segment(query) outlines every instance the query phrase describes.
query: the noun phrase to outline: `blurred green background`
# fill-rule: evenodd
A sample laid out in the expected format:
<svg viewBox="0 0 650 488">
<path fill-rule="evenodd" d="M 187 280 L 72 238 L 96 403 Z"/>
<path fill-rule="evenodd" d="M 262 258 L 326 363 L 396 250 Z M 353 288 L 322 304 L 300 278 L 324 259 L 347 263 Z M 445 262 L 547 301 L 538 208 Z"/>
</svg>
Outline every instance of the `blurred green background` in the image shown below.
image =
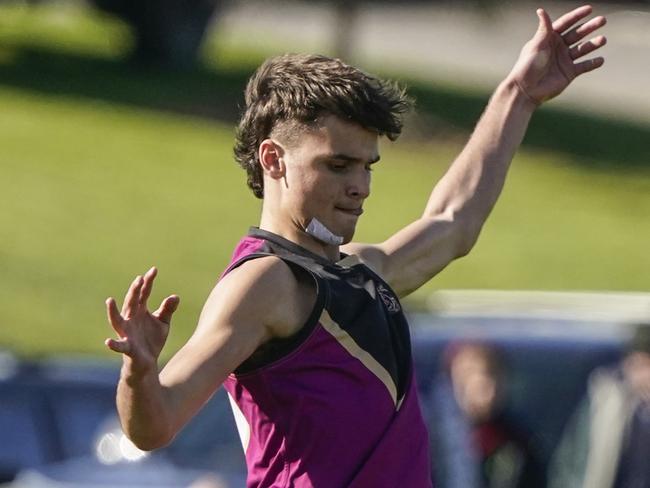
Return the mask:
<svg viewBox="0 0 650 488">
<path fill-rule="evenodd" d="M 102 341 L 112 333 L 105 320 L 104 301 L 107 296 L 121 297 L 132 278 L 155 264 L 160 270 L 153 303 L 172 292 L 182 296 L 165 355 L 177 349 L 191 335 L 203 302 L 228 260 L 234 246 L 250 225 L 257 225 L 260 204 L 246 188 L 244 172 L 237 167 L 232 156 L 233 130 L 247 77 L 264 57 L 285 48 L 270 40 L 256 48 L 235 42 L 218 29 L 206 33 L 197 65 L 168 68 L 134 62 L 129 54 L 134 43 L 133 31 L 122 21 L 80 2 L 0 3 L 0 155 L 2 208 L 0 215 L 0 345 L 28 355 L 64 352 L 107 354 Z M 516 157 L 506 188 L 473 253 L 450 267 L 407 300 L 411 307 L 419 307 L 430 292 L 443 288 L 649 291 L 650 124 L 567 110 L 556 104 L 535 115 L 524 145 Z M 411 79 L 392 66 L 370 64 L 363 68 L 399 79 L 410 86 L 419 108 L 399 142 L 382 144 L 382 162 L 373 174 L 373 191 L 356 236 L 361 241 L 381 241 L 420 214 L 432 187 L 463 144 L 489 96 L 489 90 L 436 80 Z M 328 51 L 329 47 L 316 41 L 291 48 Z"/>
</svg>

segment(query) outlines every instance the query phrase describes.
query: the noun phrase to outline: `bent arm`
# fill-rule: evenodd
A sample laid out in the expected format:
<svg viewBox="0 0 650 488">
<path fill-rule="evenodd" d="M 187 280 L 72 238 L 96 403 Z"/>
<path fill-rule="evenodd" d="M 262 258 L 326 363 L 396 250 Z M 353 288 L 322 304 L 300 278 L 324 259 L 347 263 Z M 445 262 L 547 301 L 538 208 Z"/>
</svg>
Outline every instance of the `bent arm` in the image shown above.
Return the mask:
<svg viewBox="0 0 650 488">
<path fill-rule="evenodd" d="M 455 259 L 468 253 L 474 245 L 485 222 L 502 190 L 511 161 L 524 135 L 534 109 L 533 105 L 527 97 L 520 92 L 515 83 L 506 80 L 496 90 L 467 144 L 442 178 L 434 187 L 422 216 L 379 246 L 384 258 L 383 276 L 401 297 L 418 288 Z"/>
<path fill-rule="evenodd" d="M 345 248 L 346 252 L 355 253 L 385 279 L 400 297 L 407 295 L 421 286 L 447 266 L 451 261 L 468 253 L 475 243 L 486 220 L 502 190 L 511 161 L 524 135 L 535 107 L 514 82 L 505 79 L 495 91 L 467 144 L 434 188 L 422 216 L 377 246 L 351 245 Z"/>
<path fill-rule="evenodd" d="M 116 399 L 118 413 L 123 430 L 127 437 L 132 440 L 137 447 L 144 450 L 151 450 L 169 443 L 173 437 L 167 419 L 167 412 L 163 389 L 160 384 L 157 371 L 144 374 L 133 374 L 133 369 L 129 360 L 125 358 L 118 384 Z"/>
<path fill-rule="evenodd" d="M 160 373 L 154 370 L 141 375 L 133 373 L 125 360 L 117 392 L 117 405 L 124 432 L 140 449 L 149 450 L 167 445 L 216 390 L 230 373 L 250 355 L 266 338 L 265 328 L 260 320 L 238 310 L 227 310 L 229 304 L 223 302 L 225 296 L 233 296 L 227 286 L 217 286 L 207 302 L 196 330 L 187 343 L 173 356 Z"/>
<path fill-rule="evenodd" d="M 601 66 L 603 62 L 602 58 L 577 62 L 579 58 L 605 45 L 605 38 L 600 36 L 583 43 L 583 38 L 603 25 L 606 20 L 601 16 L 579 25 L 575 24 L 591 13 L 591 7 L 585 6 L 571 11 L 552 23 L 544 10 L 538 9 L 539 24 L 537 32 L 523 48 L 520 56 L 511 72 L 495 91 L 466 146 L 434 188 L 421 218 L 406 227 L 379 245 L 352 244 L 345 247 L 345 252 L 357 254 L 386 279 L 400 297 L 407 295 L 428 281 L 453 260 L 468 253 L 476 242 L 483 226 L 502 190 L 510 163 L 523 138 L 534 109 L 543 102 L 559 94 L 578 76 Z"/>
<path fill-rule="evenodd" d="M 279 305 L 289 303 L 295 294 L 296 281 L 287 266 L 276 258 L 261 258 L 244 264 L 222 279 L 209 296 L 201 314 L 197 328 L 186 344 L 176 353 L 159 373 L 156 368 L 142 372 L 134 371 L 130 358 L 125 357 L 117 394 L 118 411 L 124 432 L 140 449 L 149 450 L 167 445 L 181 429 L 199 410 L 229 375 L 263 343 L 281 331 L 286 325 L 288 318 L 285 307 Z M 286 300 L 278 299 L 278 290 L 287 292 Z"/>
</svg>

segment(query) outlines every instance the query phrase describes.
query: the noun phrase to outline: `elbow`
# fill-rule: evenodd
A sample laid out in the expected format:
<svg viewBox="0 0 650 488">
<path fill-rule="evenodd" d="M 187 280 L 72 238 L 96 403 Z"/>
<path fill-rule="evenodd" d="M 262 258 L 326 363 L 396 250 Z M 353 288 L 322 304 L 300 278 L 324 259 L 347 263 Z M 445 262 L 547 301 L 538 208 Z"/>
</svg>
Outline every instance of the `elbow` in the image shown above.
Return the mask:
<svg viewBox="0 0 650 488">
<path fill-rule="evenodd" d="M 143 437 L 139 437 L 133 436 L 133 437 L 126 435 L 129 439 L 135 446 L 142 451 L 151 451 L 165 447 L 170 444 L 173 439 L 172 436 Z"/>
<path fill-rule="evenodd" d="M 454 260 L 468 255 L 477 242 L 484 222 L 484 220 L 477 218 L 466 212 L 457 210 L 452 207 L 449 207 L 437 217 L 447 222 L 448 236 L 448 240 L 451 259 Z"/>
<path fill-rule="evenodd" d="M 474 246 L 467 245 L 463 245 L 465 246 L 459 246 L 456 251 L 454 255 L 454 260 L 462 258 L 468 255 L 473 247 Z"/>
<path fill-rule="evenodd" d="M 477 241 L 478 236 L 469 238 L 462 239 L 457 246 L 456 251 L 455 257 L 456 259 L 464 257 L 468 255 L 473 248 Z"/>
<path fill-rule="evenodd" d="M 151 451 L 165 447 L 171 443 L 174 438 L 174 436 L 169 429 L 160 429 L 150 432 L 135 432 L 124 429 L 123 430 L 126 436 L 134 446 L 143 451 Z"/>
<path fill-rule="evenodd" d="M 464 226 L 463 230 L 459 234 L 455 248 L 455 259 L 461 258 L 469 254 L 477 242 L 481 231 L 481 226 Z"/>
<path fill-rule="evenodd" d="M 167 446 L 169 442 L 155 442 L 157 441 L 149 442 L 151 441 L 137 442 L 137 443 L 132 441 L 134 446 L 138 448 L 140 451 L 149 452 L 157 450 Z"/>
</svg>

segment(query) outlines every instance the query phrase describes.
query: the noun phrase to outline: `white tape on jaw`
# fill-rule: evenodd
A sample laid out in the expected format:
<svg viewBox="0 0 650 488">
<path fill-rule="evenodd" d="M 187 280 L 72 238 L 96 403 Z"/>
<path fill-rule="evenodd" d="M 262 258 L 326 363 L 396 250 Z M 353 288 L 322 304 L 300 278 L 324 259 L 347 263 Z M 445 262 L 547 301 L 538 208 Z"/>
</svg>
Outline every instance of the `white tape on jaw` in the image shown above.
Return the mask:
<svg viewBox="0 0 650 488">
<path fill-rule="evenodd" d="M 305 230 L 306 232 L 323 243 L 333 245 L 341 245 L 343 242 L 343 237 L 334 234 L 318 220 L 316 218 L 312 218 Z"/>
</svg>

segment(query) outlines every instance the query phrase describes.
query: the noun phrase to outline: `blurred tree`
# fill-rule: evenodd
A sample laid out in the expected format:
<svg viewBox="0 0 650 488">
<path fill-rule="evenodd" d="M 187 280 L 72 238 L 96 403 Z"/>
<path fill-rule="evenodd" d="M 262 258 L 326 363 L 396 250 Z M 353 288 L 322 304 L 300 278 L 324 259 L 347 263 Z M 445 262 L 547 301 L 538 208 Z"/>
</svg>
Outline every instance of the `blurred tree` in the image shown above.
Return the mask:
<svg viewBox="0 0 650 488">
<path fill-rule="evenodd" d="M 131 25 L 134 31 L 136 43 L 133 55 L 135 61 L 141 64 L 187 69 L 196 63 L 201 43 L 208 26 L 219 6 L 219 0 L 89 0 L 101 10 L 117 15 Z"/>
<path fill-rule="evenodd" d="M 446 5 L 450 8 L 468 8 L 475 9 L 485 15 L 491 15 L 494 8 L 499 4 L 499 0 L 323 0 L 323 3 L 330 5 L 334 12 L 333 55 L 347 62 L 353 62 L 355 34 L 359 17 L 363 14 L 363 8 L 373 5 L 408 5 L 425 3 Z"/>
<path fill-rule="evenodd" d="M 333 49 L 334 55 L 339 58 L 346 61 L 351 62 L 353 35 L 355 29 L 357 17 L 359 12 L 359 1 L 333 0 L 333 4 L 335 19 L 335 23 Z"/>
<path fill-rule="evenodd" d="M 489 17 L 496 15 L 499 9 L 509 5 L 515 7 L 519 2 L 513 0 L 385 0 L 321 0 L 326 4 L 330 4 L 334 10 L 335 22 L 333 45 L 333 52 L 335 56 L 350 62 L 354 52 L 354 36 L 358 19 L 362 13 L 363 8 L 372 5 L 395 5 L 430 4 L 438 4 L 451 9 L 471 9 L 482 15 Z M 650 6 L 650 0 L 608 0 L 608 3 L 641 6 Z M 529 0 L 529 4 L 536 5 L 533 1 Z"/>
</svg>

